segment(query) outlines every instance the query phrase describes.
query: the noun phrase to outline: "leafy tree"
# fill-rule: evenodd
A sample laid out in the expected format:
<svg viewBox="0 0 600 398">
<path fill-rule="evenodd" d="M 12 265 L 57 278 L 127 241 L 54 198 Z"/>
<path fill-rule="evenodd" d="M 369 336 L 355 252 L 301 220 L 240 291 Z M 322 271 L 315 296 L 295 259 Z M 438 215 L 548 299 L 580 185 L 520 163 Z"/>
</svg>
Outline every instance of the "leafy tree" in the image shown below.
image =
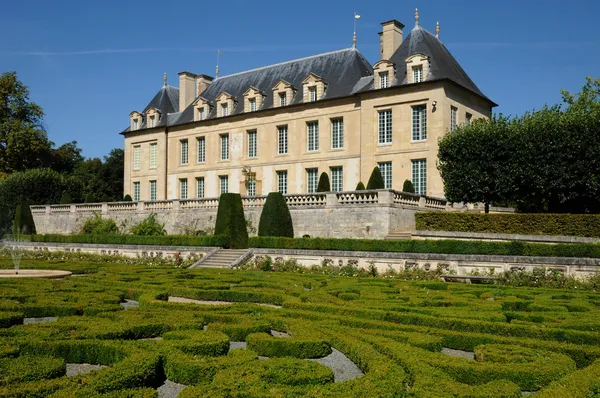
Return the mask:
<svg viewBox="0 0 600 398">
<path fill-rule="evenodd" d="M 405 180 L 403 184 L 403 188 L 402 191 L 404 192 L 411 193 L 415 193 L 415 191 L 413 183 L 409 180 Z"/>
<path fill-rule="evenodd" d="M 239 249 L 248 248 L 248 235 L 241 197 L 240 194 L 232 193 L 225 193 L 220 196 L 214 234 L 224 236 L 228 238 L 230 248 L 235 249 Z"/>
<path fill-rule="evenodd" d="M 137 225 L 131 228 L 132 235 L 145 236 L 163 236 L 167 234 L 164 228 L 164 224 L 160 224 L 156 218 L 156 213 L 151 213 L 149 216 Z"/>
<path fill-rule="evenodd" d="M 331 190 L 330 186 L 330 182 L 328 174 L 326 172 L 322 172 L 319 179 L 318 183 L 317 192 L 330 192 Z"/>
<path fill-rule="evenodd" d="M 124 196 L 122 201 L 127 201 L 131 202 L 132 201 L 132 197 L 128 194 L 127 194 Z"/>
<path fill-rule="evenodd" d="M 72 174 L 78 165 L 82 163 L 84 160 L 83 156 L 81 155 L 82 149 L 77 146 L 77 141 L 71 141 L 73 142 L 66 143 L 57 148 L 52 150 L 51 158 L 52 160 L 50 167 L 60 173 Z"/>
<path fill-rule="evenodd" d="M 111 150 L 109 154 L 105 156 L 103 164 L 104 168 L 104 177 L 109 185 L 107 195 L 111 197 L 115 200 L 118 200 L 123 197 L 124 177 L 124 150 L 119 148 Z"/>
<path fill-rule="evenodd" d="M 15 218 L 13 222 L 13 235 L 25 234 L 26 235 L 32 234 L 36 234 L 36 230 L 35 225 L 31 211 L 30 207 L 26 203 L 22 203 L 17 206 L 15 214 Z"/>
<path fill-rule="evenodd" d="M 355 190 L 358 191 L 364 190 L 366 189 L 363 183 L 361 182 L 359 182 L 356 187 Z"/>
<path fill-rule="evenodd" d="M 7 207 L 3 205 L 0 205 L 0 239 L 2 239 L 5 233 L 7 233 L 10 229 L 10 213 Z"/>
<path fill-rule="evenodd" d="M 106 219 L 102 218 L 100 214 L 95 214 L 93 218 L 86 220 L 82 228 L 81 232 L 82 234 L 103 235 L 114 234 L 118 234 L 118 228 L 114 220 L 110 219 Z"/>
<path fill-rule="evenodd" d="M 61 195 L 66 189 L 68 180 L 62 175 L 51 169 L 33 169 L 25 171 L 13 173 L 0 182 L 0 203 L 5 205 L 9 209 L 10 217 L 14 217 L 14 210 L 16 206 L 22 203 L 35 204 L 33 205 L 59 203 Z"/>
<path fill-rule="evenodd" d="M 368 190 L 377 189 L 384 189 L 385 187 L 385 183 L 379 167 L 375 166 L 368 181 L 367 188 Z"/>
<path fill-rule="evenodd" d="M 260 236 L 277 236 L 294 238 L 293 224 L 290 212 L 284 197 L 280 192 L 271 192 L 268 195 L 262 211 L 259 223 L 258 234 Z"/>
<path fill-rule="evenodd" d="M 95 195 L 91 193 L 87 193 L 84 200 L 84 203 L 94 203 L 98 202 L 98 201 Z"/>
<path fill-rule="evenodd" d="M 73 200 L 71 195 L 67 192 L 66 192 L 61 196 L 60 203 L 61 204 L 69 204 L 73 203 Z"/>
</svg>

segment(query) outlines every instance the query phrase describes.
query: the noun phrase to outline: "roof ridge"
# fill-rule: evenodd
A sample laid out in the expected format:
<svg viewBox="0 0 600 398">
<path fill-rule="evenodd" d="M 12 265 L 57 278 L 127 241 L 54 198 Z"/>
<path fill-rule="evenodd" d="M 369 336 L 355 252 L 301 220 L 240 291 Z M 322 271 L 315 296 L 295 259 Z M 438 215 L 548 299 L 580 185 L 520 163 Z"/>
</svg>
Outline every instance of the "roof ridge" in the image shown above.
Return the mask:
<svg viewBox="0 0 600 398">
<path fill-rule="evenodd" d="M 277 66 L 279 66 L 295 62 L 302 61 L 314 58 L 333 54 L 348 51 L 359 51 L 353 48 L 346 48 L 344 49 L 336 50 L 328 52 L 291 60 L 269 65 L 268 65 L 231 74 L 217 77 L 213 82 L 213 83 L 217 81 L 225 78 L 239 75 L 260 70 Z"/>
</svg>

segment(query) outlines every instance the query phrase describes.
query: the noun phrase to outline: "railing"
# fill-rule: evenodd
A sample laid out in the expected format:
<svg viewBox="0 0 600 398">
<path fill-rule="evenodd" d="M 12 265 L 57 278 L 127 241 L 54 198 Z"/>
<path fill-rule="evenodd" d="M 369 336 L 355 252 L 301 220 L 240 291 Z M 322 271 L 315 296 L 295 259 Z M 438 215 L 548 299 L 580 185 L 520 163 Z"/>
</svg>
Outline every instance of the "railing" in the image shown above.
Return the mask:
<svg viewBox="0 0 600 398">
<path fill-rule="evenodd" d="M 76 212 L 102 212 L 102 203 L 87 203 L 83 204 L 76 204 L 75 206 Z"/>
<path fill-rule="evenodd" d="M 171 210 L 173 207 L 173 201 L 169 200 L 160 200 L 162 201 L 143 202 L 143 204 L 144 210 L 152 212 L 153 211 L 162 211 Z"/>
<path fill-rule="evenodd" d="M 111 203 L 107 203 L 107 208 L 108 212 L 133 211 L 137 210 L 137 203 L 135 202 L 115 202 Z"/>
<path fill-rule="evenodd" d="M 266 202 L 266 196 L 242 196 L 242 204 L 244 208 L 255 208 L 264 206 L 265 200 Z"/>
<path fill-rule="evenodd" d="M 218 198 L 203 198 L 201 199 L 189 199 L 180 201 L 180 209 L 195 209 L 218 208 L 219 200 Z"/>
<path fill-rule="evenodd" d="M 379 203 L 379 196 L 377 190 L 371 190 L 367 191 L 362 191 L 342 192 L 336 193 L 336 197 L 339 204 L 343 205 L 356 204 L 375 204 Z"/>
<path fill-rule="evenodd" d="M 291 194 L 285 195 L 286 202 L 289 207 L 304 207 L 325 206 L 327 202 L 326 199 L 326 194 L 322 193 L 316 193 L 314 194 Z"/>
<path fill-rule="evenodd" d="M 42 205 L 32 205 L 30 207 L 32 214 L 42 214 L 46 213 L 46 206 Z"/>
<path fill-rule="evenodd" d="M 405 192 L 397 191 L 393 191 L 394 197 L 394 203 L 406 206 L 414 206 L 419 207 L 420 203 L 420 196 L 415 194 Z"/>
<path fill-rule="evenodd" d="M 448 202 L 444 199 L 432 197 L 425 197 L 425 206 L 426 208 L 435 209 L 445 209 Z"/>
</svg>

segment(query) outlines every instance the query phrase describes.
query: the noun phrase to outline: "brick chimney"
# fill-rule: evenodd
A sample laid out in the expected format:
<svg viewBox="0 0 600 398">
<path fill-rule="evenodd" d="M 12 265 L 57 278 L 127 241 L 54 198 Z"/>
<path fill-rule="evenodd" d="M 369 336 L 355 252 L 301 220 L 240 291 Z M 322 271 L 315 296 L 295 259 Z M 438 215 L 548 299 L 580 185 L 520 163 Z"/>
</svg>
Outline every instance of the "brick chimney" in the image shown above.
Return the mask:
<svg viewBox="0 0 600 398">
<path fill-rule="evenodd" d="M 214 78 L 213 77 L 201 74 L 196 76 L 196 81 L 197 87 L 196 96 L 198 96 L 210 85 Z"/>
<path fill-rule="evenodd" d="M 379 33 L 380 37 L 380 60 L 389 60 L 402 43 L 403 37 L 402 29 L 405 28 L 403 24 L 396 20 L 392 20 L 381 23 L 382 27 L 382 32 Z"/>
<path fill-rule="evenodd" d="M 193 102 L 195 98 L 196 90 L 195 83 L 196 75 L 192 73 L 183 71 L 179 73 L 179 111 L 182 111 Z"/>
</svg>

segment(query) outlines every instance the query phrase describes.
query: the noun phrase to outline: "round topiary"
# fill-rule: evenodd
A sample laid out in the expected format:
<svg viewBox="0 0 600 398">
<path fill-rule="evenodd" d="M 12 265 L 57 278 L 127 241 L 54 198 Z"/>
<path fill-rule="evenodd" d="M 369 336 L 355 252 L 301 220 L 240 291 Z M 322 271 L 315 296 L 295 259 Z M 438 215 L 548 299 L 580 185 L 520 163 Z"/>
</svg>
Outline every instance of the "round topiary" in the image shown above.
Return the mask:
<svg viewBox="0 0 600 398">
<path fill-rule="evenodd" d="M 127 201 L 131 202 L 132 201 L 132 197 L 128 194 L 126 194 L 123 199 L 123 201 Z"/>
<path fill-rule="evenodd" d="M 277 236 L 294 238 L 293 222 L 285 199 L 281 193 L 277 192 L 272 192 L 268 194 L 260 219 L 258 231 L 258 236 Z"/>
<path fill-rule="evenodd" d="M 25 234 L 26 235 L 32 234 L 32 235 L 36 234 L 36 230 L 35 225 L 31 211 L 29 205 L 23 203 L 18 205 L 16 209 L 15 218 L 13 222 L 13 235 Z"/>
<path fill-rule="evenodd" d="M 385 183 L 379 167 L 375 166 L 373 170 L 370 177 L 368 182 L 367 187 L 368 190 L 377 189 L 385 189 Z"/>
<path fill-rule="evenodd" d="M 229 243 L 229 247 L 233 249 L 241 249 L 248 248 L 248 236 L 241 197 L 240 194 L 232 193 L 225 193 L 220 196 L 214 235 L 227 236 Z"/>
<path fill-rule="evenodd" d="M 73 200 L 71 195 L 67 192 L 64 192 L 60 200 L 60 204 L 69 204 L 73 203 Z"/>
<path fill-rule="evenodd" d="M 84 203 L 95 203 L 97 202 L 97 198 L 91 193 L 87 193 L 84 200 Z"/>
<path fill-rule="evenodd" d="M 317 192 L 330 192 L 331 190 L 330 185 L 330 181 L 327 173 L 323 172 L 320 176 L 317 189 Z"/>
<path fill-rule="evenodd" d="M 356 187 L 355 190 L 358 191 L 364 190 L 366 189 L 363 183 L 361 182 L 359 182 Z"/>
<path fill-rule="evenodd" d="M 404 192 L 411 193 L 415 193 L 415 191 L 413 183 L 409 180 L 405 180 L 403 184 L 403 188 L 402 191 Z"/>
</svg>

